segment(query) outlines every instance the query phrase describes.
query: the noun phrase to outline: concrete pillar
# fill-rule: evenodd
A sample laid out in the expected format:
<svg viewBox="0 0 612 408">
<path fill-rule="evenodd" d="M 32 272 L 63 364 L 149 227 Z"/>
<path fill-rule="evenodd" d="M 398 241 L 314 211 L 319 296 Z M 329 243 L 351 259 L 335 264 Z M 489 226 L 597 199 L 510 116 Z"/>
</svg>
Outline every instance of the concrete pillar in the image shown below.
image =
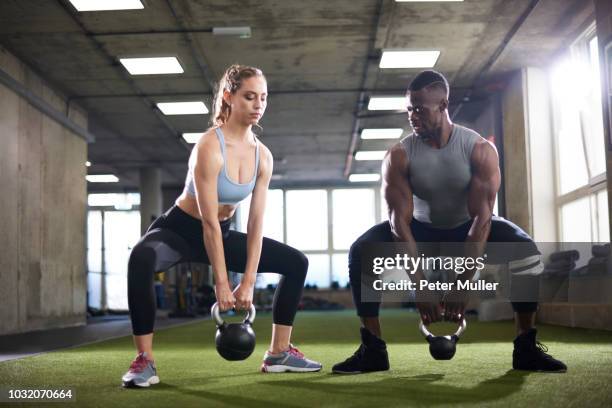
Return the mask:
<svg viewBox="0 0 612 408">
<path fill-rule="evenodd" d="M 524 80 L 523 71 L 518 71 L 502 95 L 504 162 L 504 170 L 506 217 L 521 227 L 529 234 L 533 234 L 530 209 L 531 205 L 531 200 L 529 184 L 530 177 L 529 154 L 526 131 Z"/>
<path fill-rule="evenodd" d="M 149 167 L 140 169 L 140 195 L 141 234 L 145 234 L 144 233 L 151 223 L 153 217 L 157 217 L 162 214 L 162 210 L 161 170 L 158 168 Z"/>
</svg>

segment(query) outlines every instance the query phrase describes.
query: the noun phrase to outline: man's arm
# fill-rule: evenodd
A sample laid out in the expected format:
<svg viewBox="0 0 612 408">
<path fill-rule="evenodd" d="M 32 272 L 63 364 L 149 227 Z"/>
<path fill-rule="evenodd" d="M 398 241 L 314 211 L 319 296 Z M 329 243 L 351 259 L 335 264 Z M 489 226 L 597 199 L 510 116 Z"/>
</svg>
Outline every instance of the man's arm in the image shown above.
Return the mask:
<svg viewBox="0 0 612 408">
<path fill-rule="evenodd" d="M 396 241 L 406 243 L 408 255 L 412 257 L 418 257 L 418 248 L 410 227 L 414 208 L 412 190 L 407 178 L 409 174 L 408 160 L 406 152 L 402 145 L 398 143 L 391 148 L 385 157 L 382 166 L 382 190 L 389 209 L 389 220 L 392 233 Z M 438 302 L 432 303 L 430 298 L 432 294 L 417 290 L 417 307 L 425 324 L 431 323 L 440 320 L 440 308 Z M 411 277 L 412 282 L 418 282 L 426 279 L 421 269 L 417 269 Z"/>
<path fill-rule="evenodd" d="M 476 144 L 473 150 L 471 158 L 472 170 L 472 177 L 469 188 L 468 199 L 468 207 L 469 213 L 473 221 L 466 240 L 466 256 L 474 258 L 482 256 L 485 250 L 490 231 L 491 222 L 496 195 L 500 187 L 501 179 L 498 156 L 495 147 L 487 141 L 483 140 Z M 462 277 L 464 279 L 471 279 L 475 271 L 471 271 L 469 275 Z"/>
<path fill-rule="evenodd" d="M 388 206 L 389 212 L 389 221 L 394 238 L 398 241 L 413 244 L 414 255 L 416 255 L 416 244 L 410 229 L 410 223 L 412 219 L 413 205 L 412 189 L 406 179 L 408 172 L 408 161 L 406 153 L 403 147 L 398 143 L 391 148 L 386 155 L 383 161 L 382 168 L 382 186 L 383 194 Z"/>
<path fill-rule="evenodd" d="M 497 153 L 495 147 L 485 140 L 481 140 L 474 147 L 471 157 L 472 178 L 469 186 L 468 199 L 468 210 L 473 221 L 466 239 L 464 255 L 469 258 L 476 259 L 484 254 L 490 230 L 493 210 L 496 194 L 499 188 L 501 179 Z M 446 320 L 459 321 L 464 317 L 464 312 L 468 299 L 468 291 L 455 289 L 447 294 L 444 304 L 444 315 Z M 465 281 L 471 280 L 476 270 L 467 270 L 462 274 L 457 276 L 457 280 Z"/>
</svg>

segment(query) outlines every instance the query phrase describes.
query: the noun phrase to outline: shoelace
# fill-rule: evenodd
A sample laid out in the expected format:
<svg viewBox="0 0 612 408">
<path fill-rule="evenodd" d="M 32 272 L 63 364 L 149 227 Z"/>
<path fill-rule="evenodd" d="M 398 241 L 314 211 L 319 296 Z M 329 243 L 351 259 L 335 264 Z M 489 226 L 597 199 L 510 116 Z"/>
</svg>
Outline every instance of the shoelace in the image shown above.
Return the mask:
<svg viewBox="0 0 612 408">
<path fill-rule="evenodd" d="M 146 358 L 141 354 L 139 354 L 131 363 L 129 371 L 132 372 L 142 372 L 147 366 L 148 362 Z"/>
<path fill-rule="evenodd" d="M 542 343 L 538 341 L 536 341 L 536 348 L 540 351 L 545 354 L 548 352 L 548 347 Z"/>
<path fill-rule="evenodd" d="M 365 352 L 365 347 L 362 343 L 359 348 L 355 351 L 353 355 L 345 360 L 345 362 L 351 362 L 362 357 Z"/>
<path fill-rule="evenodd" d="M 293 355 L 299 358 L 304 358 L 304 354 L 302 353 L 295 347 L 291 344 L 290 344 L 288 352 Z"/>
</svg>

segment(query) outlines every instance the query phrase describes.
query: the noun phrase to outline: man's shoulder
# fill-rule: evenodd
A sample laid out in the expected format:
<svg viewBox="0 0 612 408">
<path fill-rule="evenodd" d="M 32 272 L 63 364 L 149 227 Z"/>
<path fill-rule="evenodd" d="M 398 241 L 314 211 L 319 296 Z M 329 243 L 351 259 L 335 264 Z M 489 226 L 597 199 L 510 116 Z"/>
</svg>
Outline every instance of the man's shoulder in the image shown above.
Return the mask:
<svg viewBox="0 0 612 408">
<path fill-rule="evenodd" d="M 479 133 L 472 129 L 462 125 L 456 124 L 453 125 L 457 128 L 457 133 L 464 137 L 465 137 L 478 140 L 479 139 L 484 139 Z"/>
<path fill-rule="evenodd" d="M 399 143 L 401 143 L 401 144 L 415 140 L 416 138 L 417 137 L 415 133 L 412 132 L 400 139 Z"/>
<path fill-rule="evenodd" d="M 400 140 L 397 144 L 397 146 L 401 147 L 403 150 L 407 151 L 411 149 L 411 148 L 417 140 L 417 135 L 413 133 L 409 133 L 409 134 L 401 139 Z"/>
</svg>

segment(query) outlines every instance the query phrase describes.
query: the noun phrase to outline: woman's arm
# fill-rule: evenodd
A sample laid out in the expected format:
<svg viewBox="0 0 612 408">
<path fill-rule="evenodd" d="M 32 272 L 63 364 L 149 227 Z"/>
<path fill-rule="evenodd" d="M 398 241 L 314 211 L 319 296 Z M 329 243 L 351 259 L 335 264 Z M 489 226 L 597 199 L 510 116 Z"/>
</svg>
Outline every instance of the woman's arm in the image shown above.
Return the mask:
<svg viewBox="0 0 612 408">
<path fill-rule="evenodd" d="M 260 142 L 260 164 L 255 186 L 252 195 L 247 226 L 247 258 L 245 270 L 239 287 L 234 292 L 236 299 L 236 309 L 249 309 L 252 303 L 253 289 L 255 284 L 256 276 L 261 254 L 263 235 L 263 221 L 267 196 L 267 192 L 273 169 L 273 160 L 271 152 Z"/>
<path fill-rule="evenodd" d="M 235 299 L 229 286 L 225 262 L 222 235 L 218 215 L 218 208 L 217 179 L 223 164 L 223 159 L 218 141 L 212 131 L 203 137 L 195 148 L 194 182 L 198 207 L 202 223 L 205 249 L 212 266 L 215 283 L 215 289 L 217 300 L 222 311 L 234 308 Z"/>
</svg>

